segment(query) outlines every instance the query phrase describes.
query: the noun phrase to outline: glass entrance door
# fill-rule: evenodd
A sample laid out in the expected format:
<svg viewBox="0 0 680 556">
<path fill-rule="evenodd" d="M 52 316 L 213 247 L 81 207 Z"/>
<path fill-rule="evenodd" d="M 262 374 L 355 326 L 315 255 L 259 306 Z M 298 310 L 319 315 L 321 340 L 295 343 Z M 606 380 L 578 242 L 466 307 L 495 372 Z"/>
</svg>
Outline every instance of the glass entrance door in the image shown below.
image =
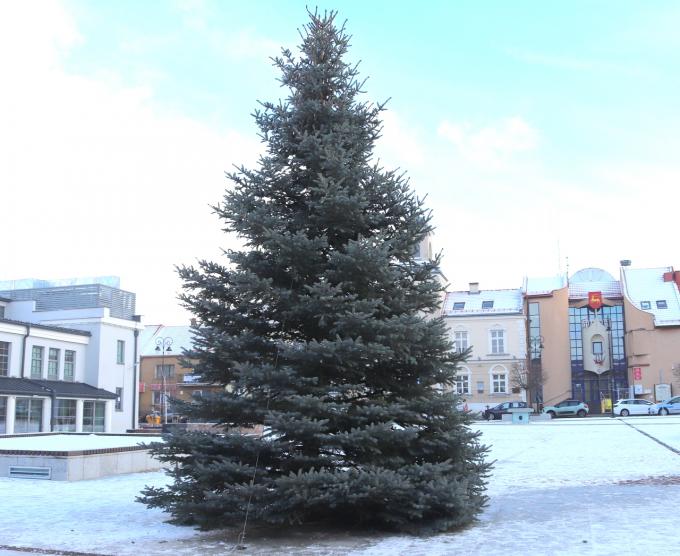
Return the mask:
<svg viewBox="0 0 680 556">
<path fill-rule="evenodd" d="M 6 421 L 7 401 L 7 397 L 0 397 L 0 434 L 6 434 Z"/>
</svg>

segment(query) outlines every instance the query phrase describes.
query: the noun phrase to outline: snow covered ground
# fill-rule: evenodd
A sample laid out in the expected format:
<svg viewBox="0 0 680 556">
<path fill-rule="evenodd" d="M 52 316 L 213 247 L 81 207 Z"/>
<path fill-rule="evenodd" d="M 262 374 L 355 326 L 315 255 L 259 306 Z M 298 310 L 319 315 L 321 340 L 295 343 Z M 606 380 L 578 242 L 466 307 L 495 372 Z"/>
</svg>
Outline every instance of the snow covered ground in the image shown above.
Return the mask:
<svg viewBox="0 0 680 556">
<path fill-rule="evenodd" d="M 76 451 L 136 446 L 162 440 L 160 437 L 124 435 L 99 435 L 93 434 L 81 435 L 53 434 L 18 437 L 0 438 L 0 450 L 29 450 L 52 451 Z"/>
<path fill-rule="evenodd" d="M 463 531 L 422 538 L 394 535 L 323 534 L 298 530 L 276 534 L 250 532 L 241 554 L 274 554 L 387 556 L 392 555 L 488 555 L 503 552 L 561 555 L 636 555 L 679 551 L 677 501 L 680 496 L 680 416 L 568 419 L 517 425 L 499 422 L 481 422 L 475 425 L 482 433 L 483 442 L 491 447 L 489 458 L 497 461 L 489 485 L 490 502 L 477 524 Z M 112 555 L 217 555 L 235 551 L 236 531 L 202 533 L 164 523 L 165 515 L 157 510 L 149 510 L 133 500 L 145 484 L 161 485 L 167 480 L 162 473 L 146 473 L 70 483 L 66 482 L 0 478 L 0 498 L 6 511 L 0 521 L 0 554 L 13 554 L 11 547 L 28 547 Z"/>
</svg>

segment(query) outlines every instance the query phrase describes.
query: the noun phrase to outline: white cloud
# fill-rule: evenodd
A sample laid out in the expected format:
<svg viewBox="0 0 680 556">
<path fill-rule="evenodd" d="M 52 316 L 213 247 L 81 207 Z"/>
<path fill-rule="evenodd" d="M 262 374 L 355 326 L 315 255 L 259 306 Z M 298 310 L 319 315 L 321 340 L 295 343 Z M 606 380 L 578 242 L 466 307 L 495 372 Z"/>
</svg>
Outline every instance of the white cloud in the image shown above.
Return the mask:
<svg viewBox="0 0 680 556">
<path fill-rule="evenodd" d="M 518 48 L 506 48 L 507 54 L 513 58 L 529 64 L 537 64 L 561 69 L 581 71 L 586 70 L 594 70 L 603 63 L 592 60 L 566 55 L 559 55 L 541 52 L 534 52 L 529 50 Z"/>
<path fill-rule="evenodd" d="M 181 0 L 174 5 L 181 14 L 185 27 L 196 33 L 196 36 L 206 40 L 211 48 L 232 60 L 265 59 L 278 55 L 281 49 L 279 44 L 266 37 L 260 36 L 252 29 L 244 29 L 233 32 L 226 32 L 221 28 L 216 28 L 212 23 L 214 15 L 212 6 L 207 5 L 203 0 Z"/>
<path fill-rule="evenodd" d="M 280 54 L 281 49 L 279 44 L 265 37 L 259 36 L 251 30 L 242 30 L 233 34 L 215 33 L 211 34 L 211 41 L 214 47 L 218 48 L 228 57 L 234 59 L 268 58 L 276 56 Z"/>
<path fill-rule="evenodd" d="M 400 116 L 394 111 L 387 110 L 381 114 L 383 126 L 382 136 L 377 144 L 377 151 L 384 159 L 385 163 L 391 167 L 397 167 L 405 169 L 423 164 L 425 156 L 424 151 L 418 139 L 416 131 L 408 126 Z"/>
<path fill-rule="evenodd" d="M 508 163 L 515 154 L 534 150 L 539 144 L 539 133 L 520 117 L 511 117 L 500 121 L 495 125 L 483 127 L 475 129 L 469 124 L 454 123 L 444 120 L 438 128 L 438 134 L 452 143 L 463 158 L 477 165 L 492 169 L 501 167 Z"/>
<path fill-rule="evenodd" d="M 32 62 L 41 65 L 52 65 L 58 60 L 59 50 L 70 47 L 82 40 L 73 20 L 60 3 L 55 0 L 35 1 L 28 0 L 21 2 L 5 2 L 0 5 L 0 43 L 3 47 L 0 54 L 3 65 L 10 64 L 15 69 L 27 65 L 26 62 Z M 23 49 L 18 49 L 19 44 Z"/>
<path fill-rule="evenodd" d="M 74 22 L 58 3 L 41 3 L 39 8 L 21 3 L 0 3 L 0 67 L 5 78 L 0 93 L 0 177 L 3 217 L 0 221 L 0 236 L 12 239 L 5 243 L 1 279 L 32 277 L 54 278 L 108 274 L 121 275 L 123 287 L 138 293 L 138 310 L 155 320 L 176 321 L 182 313 L 176 308 L 175 293 L 179 285 L 173 265 L 194 262 L 197 257 L 216 259 L 231 240 L 225 237 L 207 205 L 219 202 L 227 184 L 223 174 L 235 163 L 252 164 L 261 147 L 256 137 L 244 137 L 234 131 L 220 130 L 163 109 L 154 102 L 154 91 L 147 86 L 125 87 L 113 73 L 94 77 L 70 74 L 62 66 L 63 55 L 80 40 Z M 46 17 L 35 18 L 36 9 Z"/>
</svg>

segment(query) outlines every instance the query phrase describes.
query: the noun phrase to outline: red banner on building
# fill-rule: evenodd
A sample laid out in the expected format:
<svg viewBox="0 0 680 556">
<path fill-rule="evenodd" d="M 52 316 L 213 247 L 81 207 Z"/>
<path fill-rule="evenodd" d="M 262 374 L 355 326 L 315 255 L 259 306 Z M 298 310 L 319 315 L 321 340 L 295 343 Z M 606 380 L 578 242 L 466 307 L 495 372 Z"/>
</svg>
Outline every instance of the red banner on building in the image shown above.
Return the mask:
<svg viewBox="0 0 680 556">
<path fill-rule="evenodd" d="M 633 379 L 637 381 L 640 381 L 642 378 L 642 371 L 641 367 L 634 367 L 633 370 Z"/>
<path fill-rule="evenodd" d="M 602 292 L 588 292 L 588 304 L 592 309 L 596 310 L 601 308 L 603 304 Z"/>
</svg>

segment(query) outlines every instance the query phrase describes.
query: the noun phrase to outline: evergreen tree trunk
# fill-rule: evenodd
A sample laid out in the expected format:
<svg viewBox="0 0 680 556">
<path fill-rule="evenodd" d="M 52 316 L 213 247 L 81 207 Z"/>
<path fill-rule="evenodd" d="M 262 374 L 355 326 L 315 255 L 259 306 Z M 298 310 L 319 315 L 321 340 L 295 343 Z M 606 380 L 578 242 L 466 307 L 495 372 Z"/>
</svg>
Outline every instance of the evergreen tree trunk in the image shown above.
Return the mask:
<svg viewBox="0 0 680 556">
<path fill-rule="evenodd" d="M 381 132 L 381 107 L 359 101 L 361 87 L 356 68 L 344 61 L 349 39 L 332 14 L 310 14 L 298 59 L 285 49 L 276 63 L 290 95 L 284 103 L 264 103 L 255 116 L 268 150 L 255 170 L 242 168 L 229 176 L 233 184 L 216 210 L 226 231 L 244 239 L 244 250 L 228 251 L 228 266 L 206 261 L 178 270 L 186 285 L 182 301 L 197 317 L 195 349 L 191 354 L 204 381 L 224 385 L 224 393 L 207 398 L 192 409 L 193 415 L 219 424 L 214 433 L 172 433 L 155 452 L 164 461 L 172 463 L 174 483 L 165 488 L 146 488 L 140 501 L 170 511 L 174 522 L 208 528 L 241 525 L 248 510 L 250 523 L 271 524 L 320 522 L 417 532 L 447 530 L 470 523 L 485 503 L 485 450 L 467 426 L 470 418 L 455 409 L 459 398 L 442 388 L 452 384 L 461 355 L 454 353 L 442 320 L 435 316 L 442 296 L 437 260 L 420 260 L 413 252 L 431 231 L 429 212 L 411 190 L 404 175 L 381 168 L 373 159 L 373 147 Z"/>
</svg>

